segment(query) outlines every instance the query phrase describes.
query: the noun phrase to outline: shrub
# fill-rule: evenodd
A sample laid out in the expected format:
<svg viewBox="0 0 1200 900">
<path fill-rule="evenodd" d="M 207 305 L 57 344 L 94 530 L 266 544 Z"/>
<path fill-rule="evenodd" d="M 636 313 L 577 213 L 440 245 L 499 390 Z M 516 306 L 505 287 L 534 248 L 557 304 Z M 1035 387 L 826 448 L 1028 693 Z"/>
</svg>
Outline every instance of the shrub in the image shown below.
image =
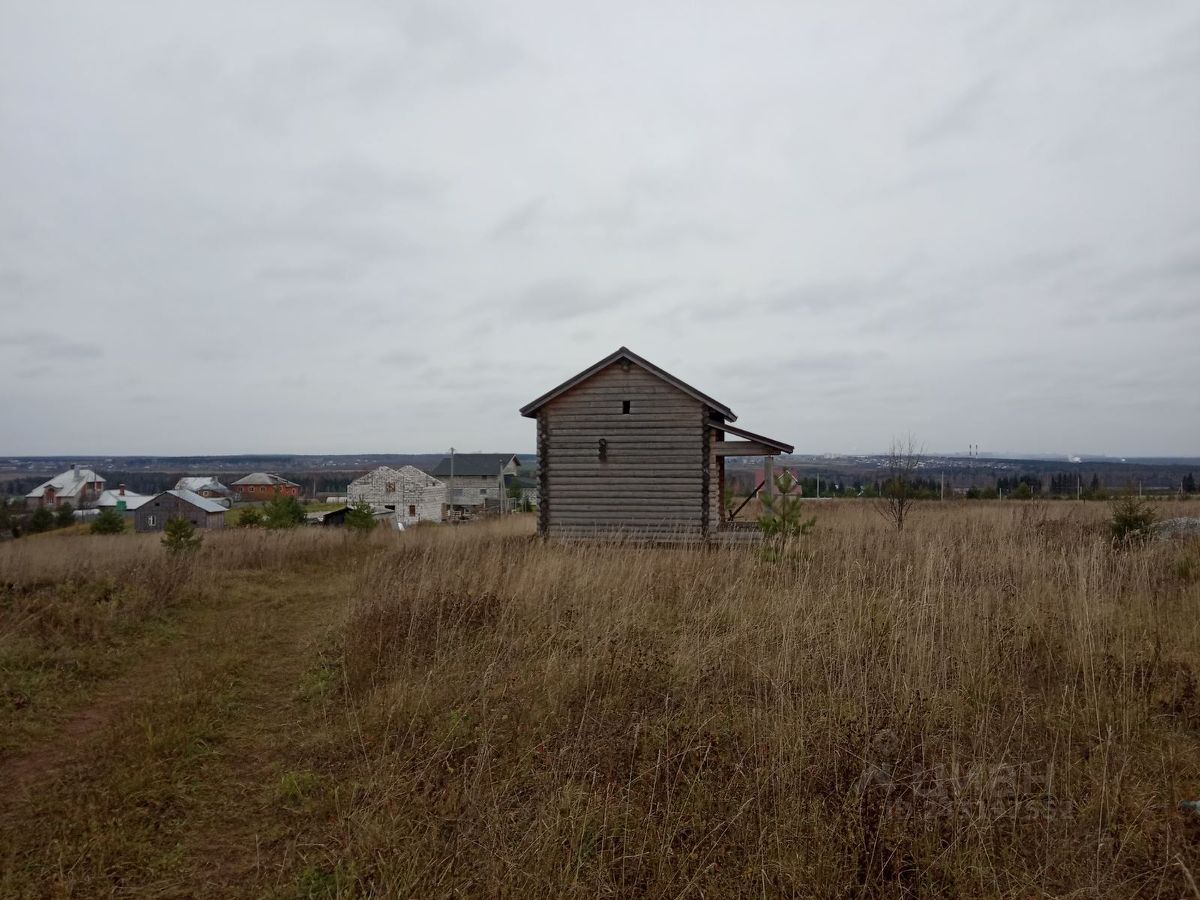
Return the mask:
<svg viewBox="0 0 1200 900">
<path fill-rule="evenodd" d="M 264 518 L 263 514 L 259 508 L 253 506 L 249 506 L 240 510 L 236 523 L 238 528 L 257 527 L 262 526 L 264 522 Z"/>
<path fill-rule="evenodd" d="M 198 549 L 202 542 L 202 536 L 197 533 L 193 524 L 185 518 L 179 517 L 172 517 L 166 522 L 162 543 L 168 552 L 175 554 L 189 553 Z"/>
<path fill-rule="evenodd" d="M 760 527 L 765 534 L 780 537 L 798 536 L 809 534 L 815 523 L 815 518 L 803 519 L 800 497 L 793 494 L 796 487 L 796 481 L 788 471 L 775 479 L 778 494 L 773 497 L 764 494 L 759 498 L 765 512 L 759 518 Z"/>
<path fill-rule="evenodd" d="M 27 530 L 31 533 L 40 533 L 50 530 L 54 525 L 54 514 L 47 508 L 43 506 L 36 509 L 29 519 L 27 525 Z"/>
<path fill-rule="evenodd" d="M 55 523 L 57 527 L 66 527 L 74 524 L 74 509 L 70 503 L 63 503 L 58 509 L 55 518 Z"/>
<path fill-rule="evenodd" d="M 371 505 L 365 501 L 358 501 L 348 510 L 345 519 L 346 527 L 360 533 L 365 534 L 372 530 L 377 525 Z"/>
<path fill-rule="evenodd" d="M 109 507 L 104 509 L 97 518 L 92 521 L 90 528 L 91 534 L 119 534 L 125 530 L 125 522 L 121 514 L 113 508 Z"/>
<path fill-rule="evenodd" d="M 297 498 L 292 496 L 277 495 L 263 506 L 264 521 L 265 527 L 272 530 L 291 528 L 303 523 L 305 518 L 304 508 Z"/>
<path fill-rule="evenodd" d="M 1130 494 L 1119 498 L 1112 503 L 1112 515 L 1109 526 L 1113 539 L 1120 543 L 1127 543 L 1146 540 L 1150 535 L 1152 527 L 1157 517 L 1156 510 L 1140 497 Z"/>
</svg>

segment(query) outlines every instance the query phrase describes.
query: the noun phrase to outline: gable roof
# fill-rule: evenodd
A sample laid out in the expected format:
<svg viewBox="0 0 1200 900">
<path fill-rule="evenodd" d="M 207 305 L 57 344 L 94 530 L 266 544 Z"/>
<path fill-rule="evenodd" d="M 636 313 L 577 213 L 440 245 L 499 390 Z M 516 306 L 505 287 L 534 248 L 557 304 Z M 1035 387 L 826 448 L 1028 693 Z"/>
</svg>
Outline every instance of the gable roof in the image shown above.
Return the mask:
<svg viewBox="0 0 1200 900">
<path fill-rule="evenodd" d="M 418 476 L 423 479 L 426 486 L 435 486 L 442 483 L 431 474 L 411 465 L 403 465 L 398 468 L 385 465 L 381 465 L 349 482 L 351 487 L 362 482 L 368 482 L 372 476 L 382 473 L 385 478 L 390 476 L 399 479 L 405 477 L 414 477 Z"/>
<path fill-rule="evenodd" d="M 95 504 L 97 508 L 111 507 L 116 508 L 120 501 L 124 501 L 126 510 L 131 511 L 135 510 L 145 503 L 152 499 L 152 496 L 127 491 L 122 495 L 119 490 L 110 489 L 101 493 Z"/>
<path fill-rule="evenodd" d="M 521 463 L 515 454 L 468 454 L 455 454 L 453 458 L 453 475 L 458 476 L 469 476 L 500 475 L 502 469 L 515 460 L 519 467 Z M 440 461 L 431 474 L 438 478 L 449 477 L 451 473 L 451 459 L 448 455 Z"/>
<path fill-rule="evenodd" d="M 28 493 L 26 497 L 32 499 L 43 497 L 47 488 L 53 488 L 58 498 L 66 498 L 77 496 L 85 484 L 96 483 L 105 484 L 105 479 L 90 469 L 84 468 L 72 468 L 46 481 Z"/>
<path fill-rule="evenodd" d="M 634 353 L 624 346 L 616 351 L 548 392 L 520 409 L 520 415 L 527 417 L 533 417 L 539 408 L 619 360 L 624 359 L 638 366 L 708 407 L 714 412 L 731 421 L 736 421 L 736 416 L 730 408 L 703 393 L 645 359 Z"/>
<path fill-rule="evenodd" d="M 216 476 L 186 476 L 179 479 L 175 486 L 175 489 L 197 492 L 203 489 L 208 489 L 223 492 L 229 492 L 229 488 L 220 482 Z"/>
<path fill-rule="evenodd" d="M 196 507 L 207 513 L 226 513 L 226 507 L 188 490 L 174 490 L 165 491 L 146 499 L 153 500 L 166 494 L 171 495 Z"/>
<path fill-rule="evenodd" d="M 256 473 L 252 473 L 232 483 L 233 486 L 256 485 L 280 485 L 299 486 L 294 483 L 278 475 L 271 473 L 260 472 Z"/>
</svg>

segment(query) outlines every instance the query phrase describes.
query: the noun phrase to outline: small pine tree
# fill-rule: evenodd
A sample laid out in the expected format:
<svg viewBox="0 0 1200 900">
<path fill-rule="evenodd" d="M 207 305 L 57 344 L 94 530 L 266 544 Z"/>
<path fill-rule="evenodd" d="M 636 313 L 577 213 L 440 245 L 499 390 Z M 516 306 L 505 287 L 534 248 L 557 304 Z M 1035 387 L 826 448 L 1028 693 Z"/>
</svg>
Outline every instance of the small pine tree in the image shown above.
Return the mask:
<svg viewBox="0 0 1200 900">
<path fill-rule="evenodd" d="M 39 533 L 47 531 L 53 528 L 55 519 L 53 513 L 47 507 L 39 506 L 30 517 L 27 524 L 27 530 L 31 533 Z"/>
<path fill-rule="evenodd" d="M 377 525 L 371 505 L 365 501 L 360 500 L 352 505 L 347 512 L 345 518 L 345 526 L 354 531 L 363 534 L 370 532 Z"/>
<path fill-rule="evenodd" d="M 275 495 L 263 508 L 265 527 L 272 530 L 292 528 L 303 523 L 305 518 L 305 512 L 303 506 L 296 497 L 288 495 Z"/>
<path fill-rule="evenodd" d="M 168 552 L 174 554 L 183 554 L 193 552 L 199 548 L 202 542 L 202 536 L 196 532 L 194 525 L 185 518 L 176 516 L 169 519 L 165 525 L 162 543 Z"/>
<path fill-rule="evenodd" d="M 815 525 L 815 517 L 805 520 L 802 515 L 800 496 L 794 494 L 797 483 L 791 474 L 786 471 L 775 479 L 778 494 L 774 497 L 764 495 L 760 498 L 764 511 L 759 520 L 760 527 L 766 535 L 783 537 L 807 535 Z"/>
<path fill-rule="evenodd" d="M 241 509 L 238 516 L 236 524 L 238 528 L 258 527 L 263 525 L 264 517 L 261 511 L 258 507 L 248 506 Z"/>
<path fill-rule="evenodd" d="M 1155 509 L 1135 494 L 1128 494 L 1112 502 L 1112 516 L 1109 526 L 1114 541 L 1124 544 L 1146 541 L 1150 536 L 1157 516 Z"/>
<path fill-rule="evenodd" d="M 119 534 L 125 530 L 125 521 L 119 512 L 111 507 L 107 507 L 91 522 L 90 529 L 91 534 Z"/>
<path fill-rule="evenodd" d="M 56 526 L 62 528 L 74 524 L 74 510 L 70 503 L 63 503 L 58 509 L 55 518 L 55 522 Z"/>
</svg>

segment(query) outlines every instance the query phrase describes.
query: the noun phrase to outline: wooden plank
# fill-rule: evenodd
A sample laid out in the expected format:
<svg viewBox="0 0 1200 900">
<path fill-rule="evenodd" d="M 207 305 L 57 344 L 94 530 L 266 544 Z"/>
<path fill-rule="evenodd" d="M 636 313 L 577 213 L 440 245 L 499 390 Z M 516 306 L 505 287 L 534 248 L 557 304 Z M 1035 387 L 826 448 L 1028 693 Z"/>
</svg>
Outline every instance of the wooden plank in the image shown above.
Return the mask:
<svg viewBox="0 0 1200 900">
<path fill-rule="evenodd" d="M 686 482 L 680 481 L 675 484 L 654 486 L 653 482 L 622 481 L 617 484 L 610 481 L 556 481 L 551 481 L 551 486 L 563 492 L 565 496 L 587 497 L 595 495 L 625 498 L 632 497 L 693 497 L 701 499 L 700 482 Z"/>
<path fill-rule="evenodd" d="M 648 524 L 701 524 L 701 517 L 698 511 L 688 515 L 678 512 L 678 514 L 666 514 L 661 510 L 646 509 L 636 510 L 550 510 L 550 524 L 559 523 L 568 524 L 576 522 L 584 523 L 597 522 Z"/>
<path fill-rule="evenodd" d="M 622 449 L 619 459 L 621 464 L 629 466 L 652 465 L 696 465 L 695 453 L 684 453 L 682 449 L 674 450 L 667 448 L 660 452 L 646 450 L 640 451 L 635 448 Z M 554 457 L 554 463 L 561 462 L 565 463 L 598 461 L 598 447 L 571 447 L 557 448 Z"/>
<path fill-rule="evenodd" d="M 619 429 L 629 432 L 641 432 L 666 428 L 685 429 L 700 431 L 694 418 L 677 416 L 658 416 L 645 413 L 639 414 L 622 415 L 618 413 L 610 415 L 555 416 L 551 424 L 552 430 L 559 431 L 572 428 L 587 428 L 615 430 Z"/>
<path fill-rule="evenodd" d="M 619 407 L 622 401 L 628 400 L 652 408 L 671 408 L 694 411 L 699 417 L 702 409 L 701 404 L 683 395 L 652 392 L 639 389 L 629 390 L 615 389 L 575 394 L 566 394 L 546 405 L 552 416 L 574 409 L 587 410 L 607 407 L 615 404 Z"/>
<path fill-rule="evenodd" d="M 574 443 L 584 445 L 601 437 L 631 446 L 673 444 L 694 453 L 700 449 L 702 434 L 699 429 L 689 429 L 684 427 L 674 426 L 667 428 L 647 428 L 635 430 L 613 429 L 605 429 L 593 427 L 571 426 L 560 429 L 552 429 L 548 437 L 552 446 L 568 446 Z"/>
<path fill-rule="evenodd" d="M 700 497 L 695 494 L 665 495 L 647 495 L 633 494 L 622 496 L 601 493 L 589 494 L 560 494 L 555 498 L 554 509 L 566 509 L 570 508 L 581 509 L 599 507 L 615 509 L 634 508 L 641 506 L 660 508 L 700 508 Z"/>
<path fill-rule="evenodd" d="M 755 456 L 778 455 L 778 450 L 757 442 L 747 441 L 714 441 L 713 446 L 714 452 L 717 457 L 734 456 Z"/>
<path fill-rule="evenodd" d="M 552 487 L 572 491 L 605 490 L 621 493 L 656 491 L 672 493 L 690 492 L 696 496 L 701 496 L 702 481 L 698 479 L 674 479 L 664 482 L 658 479 L 623 479 L 619 480 L 599 478 L 576 477 L 568 479 L 552 477 L 551 482 Z"/>
<path fill-rule="evenodd" d="M 561 478 L 556 475 L 550 479 L 551 488 L 567 491 L 586 490 L 607 490 L 622 494 L 655 490 L 671 492 L 691 492 L 697 497 L 701 496 L 702 480 L 698 478 L 691 479 L 680 478 L 663 481 L 659 479 L 622 479 L 618 480 L 574 475 L 567 479 Z"/>
<path fill-rule="evenodd" d="M 650 421 L 635 430 L 606 430 L 605 426 L 594 425 L 584 421 L 579 424 L 557 425 L 551 422 L 550 427 L 550 439 L 563 438 L 612 438 L 622 440 L 626 443 L 635 444 L 641 440 L 672 438 L 688 439 L 698 443 L 703 433 L 698 426 L 691 427 L 680 422 L 665 422 L 659 426 Z"/>
<path fill-rule="evenodd" d="M 551 474 L 552 480 L 556 475 L 573 474 L 608 479 L 633 478 L 653 479 L 657 477 L 675 477 L 683 479 L 690 479 L 694 477 L 697 481 L 702 477 L 702 467 L 693 461 L 690 465 L 647 465 L 625 466 L 617 462 L 601 463 L 597 462 L 589 463 L 581 461 L 570 463 L 552 462 Z"/>
<path fill-rule="evenodd" d="M 680 501 L 675 503 L 639 503 L 601 505 L 598 500 L 592 505 L 585 503 L 566 506 L 558 504 L 551 511 L 551 516 L 562 515 L 587 515 L 609 517 L 636 516 L 642 514 L 689 518 L 701 516 L 701 511 L 698 504 Z"/>
<path fill-rule="evenodd" d="M 693 464 L 698 464 L 695 452 L 687 453 L 693 447 L 675 441 L 651 442 L 638 442 L 610 441 L 605 438 L 609 454 L 620 453 L 624 459 L 635 460 L 640 456 L 649 455 L 657 461 L 666 454 L 689 455 Z M 561 459 L 566 462 L 566 455 L 560 457 L 558 453 L 565 451 L 584 451 L 582 458 L 599 459 L 599 439 L 592 440 L 563 440 L 556 444 L 552 443 L 548 449 L 552 455 L 548 457 L 552 462 Z"/>
<path fill-rule="evenodd" d="M 557 522 L 549 525 L 554 535 L 575 534 L 593 535 L 603 533 L 614 533 L 683 534 L 700 534 L 700 525 L 688 523 L 663 527 L 659 528 L 647 523 L 611 523 Z"/>
</svg>

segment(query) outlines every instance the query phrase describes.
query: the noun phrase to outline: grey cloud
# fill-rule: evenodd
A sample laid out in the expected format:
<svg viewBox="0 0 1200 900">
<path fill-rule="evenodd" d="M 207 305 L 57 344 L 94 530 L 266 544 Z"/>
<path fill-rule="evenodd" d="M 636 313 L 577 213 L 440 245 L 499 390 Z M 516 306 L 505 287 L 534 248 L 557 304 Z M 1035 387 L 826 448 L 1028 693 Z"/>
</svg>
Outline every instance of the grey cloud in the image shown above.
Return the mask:
<svg viewBox="0 0 1200 900">
<path fill-rule="evenodd" d="M 426 354 L 419 351 L 404 349 L 396 349 L 383 354 L 377 360 L 384 365 L 406 368 L 424 362 L 427 358 Z"/>
<path fill-rule="evenodd" d="M 560 322 L 598 313 L 611 312 L 624 306 L 636 298 L 645 297 L 661 287 L 661 282 L 647 281 L 601 288 L 576 277 L 562 277 L 539 282 L 531 285 L 501 304 L 502 309 L 521 319 L 532 319 L 540 321 Z"/>
<path fill-rule="evenodd" d="M 491 229 L 490 236 L 492 240 L 501 241 L 527 235 L 534 230 L 541 220 L 545 202 L 545 198 L 539 198 L 526 203 L 522 204 L 508 213 Z"/>
<path fill-rule="evenodd" d="M 96 359 L 104 355 L 103 349 L 95 344 L 82 342 L 60 336 L 47 332 L 24 332 L 10 335 L 0 334 L 0 348 L 8 347 L 23 353 L 26 358 L 47 359 L 65 361 Z M 83 326 L 90 324 L 85 320 L 79 320 L 78 325 Z"/>
<path fill-rule="evenodd" d="M 971 130 L 995 92 L 996 78 L 992 73 L 979 78 L 956 96 L 929 121 L 917 130 L 911 137 L 912 143 L 919 145 L 933 142 L 956 136 Z"/>
<path fill-rule="evenodd" d="M 496 5 L 470 0 L 212 2 L 194 5 L 64 1 L 27 5 L 0 30 L 0 361 L 0 420 L 30 421 L 3 452 L 138 448 L 145 451 L 420 450 L 450 445 L 530 450 L 534 428 L 513 409 L 624 343 L 738 409 L 755 431 L 797 437 L 803 451 L 879 447 L 915 422 L 931 449 L 967 444 L 1043 447 L 1047 437 L 1089 451 L 1194 453 L 1200 445 L 1200 359 L 1194 351 L 1200 291 L 1200 184 L 1193 176 L 1200 137 L 1199 8 L 1187 0 L 1094 6 L 1006 3 L 956 8 L 832 5 L 816 18 L 784 3 L 756 14 L 666 0 L 652 17 L 628 0 L 593 9 L 541 0 Z M 197 363 L 156 371 L 151 391 L 138 348 L 166 342 Z M 76 410 L 69 389 L 82 383 L 101 400 L 94 410 Z M 263 400 L 252 415 L 220 400 L 250 392 Z M 184 408 L 167 432 L 153 423 Z"/>
</svg>

